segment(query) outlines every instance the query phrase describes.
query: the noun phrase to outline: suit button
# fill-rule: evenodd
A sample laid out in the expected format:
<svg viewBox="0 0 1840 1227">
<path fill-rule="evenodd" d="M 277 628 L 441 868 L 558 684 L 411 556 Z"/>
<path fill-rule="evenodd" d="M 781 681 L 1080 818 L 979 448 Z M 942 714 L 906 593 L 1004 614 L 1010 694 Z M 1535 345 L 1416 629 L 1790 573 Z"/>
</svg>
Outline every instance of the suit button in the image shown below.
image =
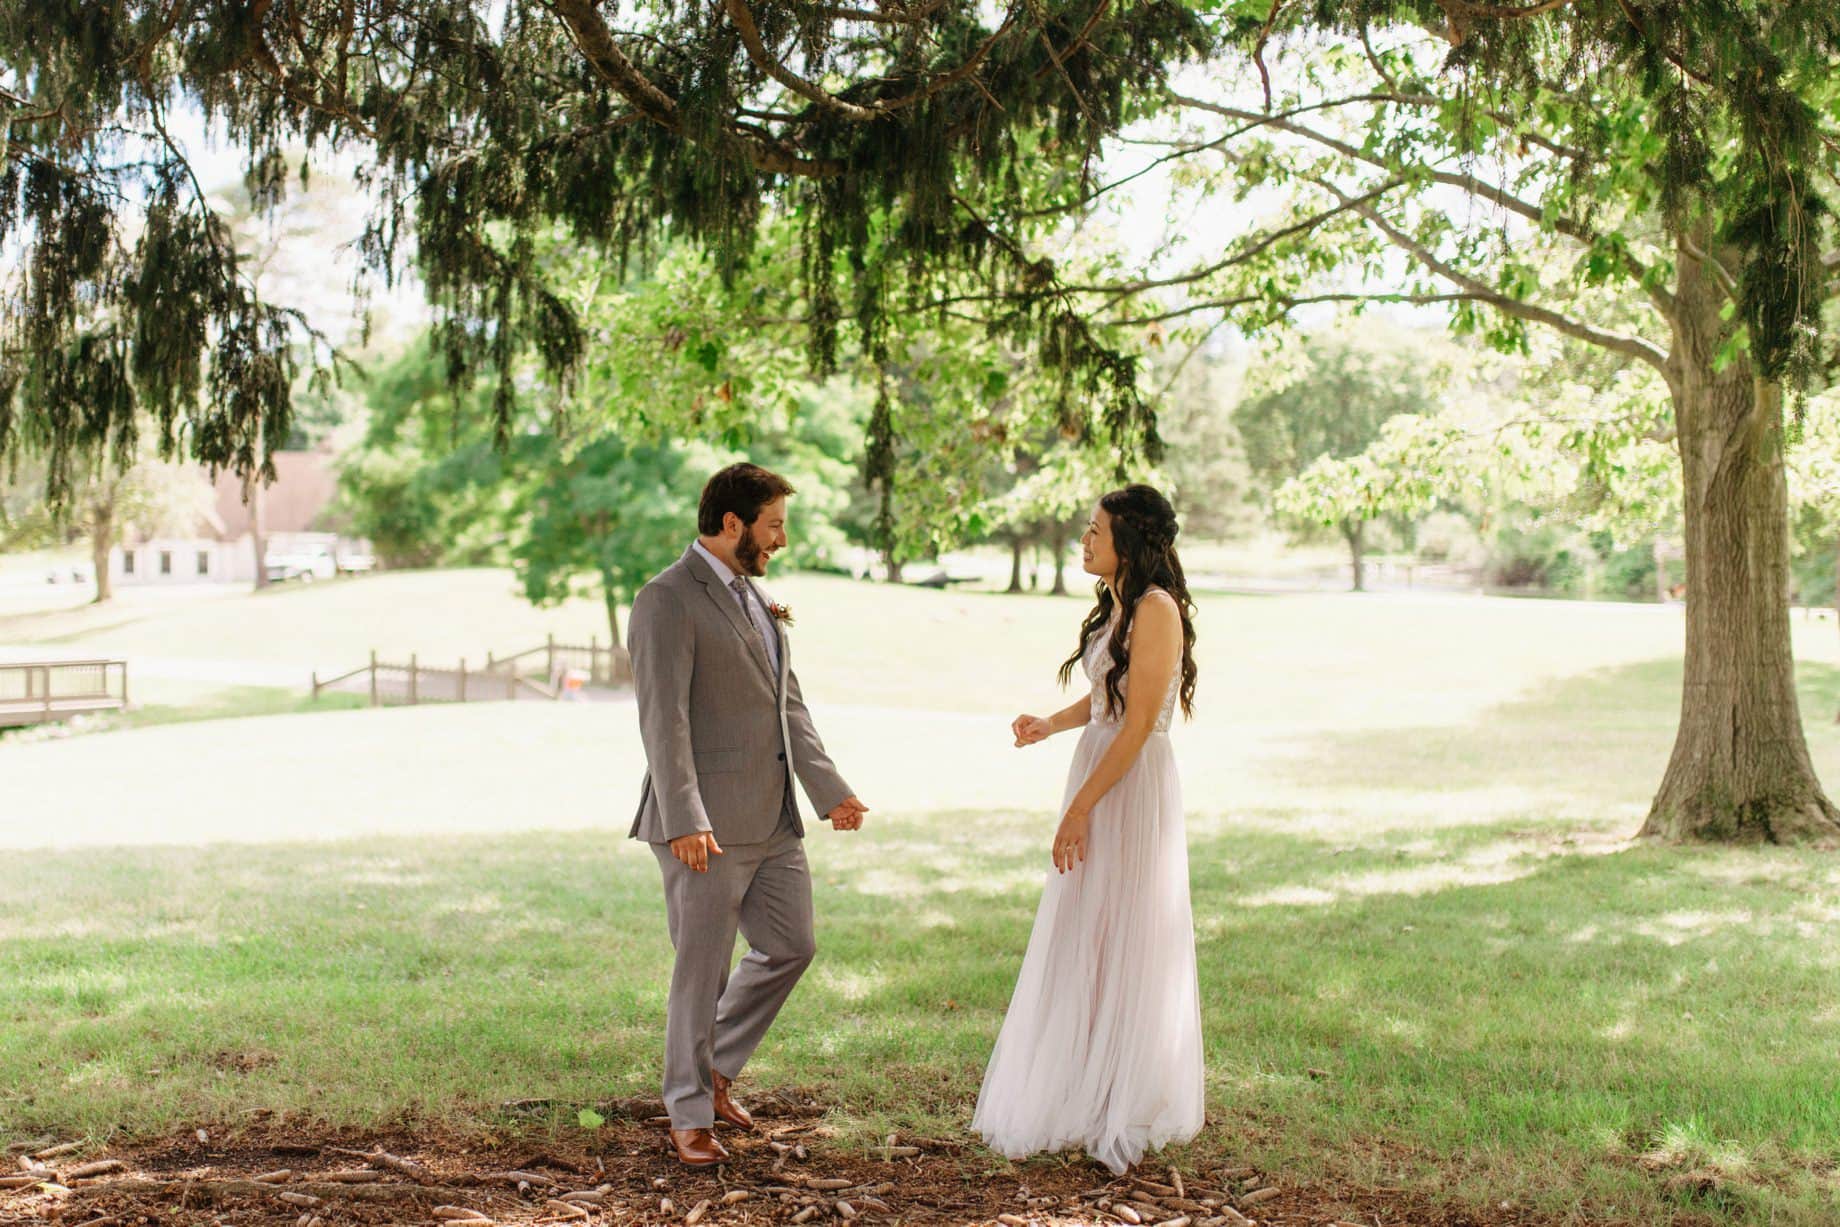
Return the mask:
<svg viewBox="0 0 1840 1227">
<path fill-rule="evenodd" d="M 777 755 L 778 761 L 785 761 L 785 755 L 783 751 Z"/>
</svg>

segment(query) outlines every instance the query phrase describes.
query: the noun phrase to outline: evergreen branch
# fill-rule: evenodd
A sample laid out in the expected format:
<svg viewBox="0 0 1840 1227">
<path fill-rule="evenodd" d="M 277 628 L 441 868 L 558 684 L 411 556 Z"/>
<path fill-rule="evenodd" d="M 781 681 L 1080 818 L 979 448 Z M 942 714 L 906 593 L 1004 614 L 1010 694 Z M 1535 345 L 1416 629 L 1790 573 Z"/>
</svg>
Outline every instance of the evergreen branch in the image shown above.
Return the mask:
<svg viewBox="0 0 1840 1227">
<path fill-rule="evenodd" d="M 1093 114 L 1086 99 L 1066 69 L 1063 58 L 1056 50 L 1044 23 L 1038 30 L 1038 37 L 1051 62 L 1053 68 L 1058 72 L 1087 122 L 1089 131 L 1088 154 L 1096 142 L 1102 127 Z M 1098 10 L 1103 10 L 1106 0 L 1102 0 Z M 1085 33 L 1078 37 L 1083 42 Z"/>
<path fill-rule="evenodd" d="M 544 6 L 559 18 L 592 69 L 649 120 L 684 140 L 700 139 L 688 134 L 676 99 L 653 82 L 623 53 L 592 0 L 543 0 Z M 825 179 L 842 174 L 845 166 L 836 160 L 807 158 L 782 142 L 752 138 L 731 130 L 717 135 L 716 142 L 723 152 L 738 155 L 755 169 L 765 173 Z"/>
<path fill-rule="evenodd" d="M 972 76 L 995 47 L 1014 25 L 1015 12 L 1010 8 L 1000 26 L 977 47 L 963 64 L 926 82 L 920 89 L 900 98 L 878 102 L 877 107 L 884 110 L 902 109 L 928 99 L 953 84 Z"/>
<path fill-rule="evenodd" d="M 1575 0 L 1542 0 L 1522 6 L 1514 6 L 1470 3 L 1466 0 L 1438 0 L 1439 6 L 1452 15 L 1500 20 L 1511 20 L 1535 17 L 1572 4 Z"/>
<path fill-rule="evenodd" d="M 189 0 L 171 0 L 166 13 L 157 27 L 145 41 L 122 62 L 133 62 L 139 65 L 141 78 L 145 80 L 152 76 L 152 55 L 156 48 L 170 35 L 189 8 Z"/>
<path fill-rule="evenodd" d="M 1692 69 L 1686 64 L 1682 53 L 1668 46 L 1661 46 L 1660 49 L 1665 58 L 1684 74 L 1701 85 L 1710 87 L 1714 84 L 1709 77 Z M 1647 26 L 1628 0 L 1616 0 L 1630 25 L 1645 42 L 1653 42 Z"/>
<path fill-rule="evenodd" d="M 816 84 L 794 73 L 768 51 L 752 13 L 744 0 L 725 0 L 725 10 L 734 26 L 751 61 L 771 78 L 796 94 L 847 118 L 861 122 L 873 122 L 883 117 L 876 108 L 862 106 L 837 97 Z"/>
<path fill-rule="evenodd" d="M 744 0 L 724 0 L 724 7 L 736 29 L 751 61 L 770 77 L 794 93 L 828 110 L 857 122 L 875 122 L 886 118 L 893 112 L 922 102 L 955 83 L 972 76 L 1013 25 L 1013 10 L 994 33 L 987 37 L 962 64 L 927 81 L 911 93 L 897 98 L 879 99 L 868 105 L 851 102 L 794 73 L 772 54 L 766 46 L 751 11 Z M 1087 24 L 1089 32 L 1097 17 Z"/>
<path fill-rule="evenodd" d="M 1061 67 L 1061 62 L 1077 53 L 1088 45 L 1091 35 L 1110 4 L 1110 0 L 1100 0 L 1082 28 L 1071 42 L 1056 55 L 1050 47 L 1050 54 L 1055 58 L 1055 67 Z M 1046 73 L 1047 69 L 1037 70 L 1036 76 L 1037 80 Z"/>
<path fill-rule="evenodd" d="M 821 7 L 818 11 L 822 16 L 834 20 L 857 21 L 882 24 L 915 25 L 921 24 L 943 6 L 945 0 L 933 0 L 913 11 L 896 10 L 891 11 L 838 7 Z"/>
</svg>

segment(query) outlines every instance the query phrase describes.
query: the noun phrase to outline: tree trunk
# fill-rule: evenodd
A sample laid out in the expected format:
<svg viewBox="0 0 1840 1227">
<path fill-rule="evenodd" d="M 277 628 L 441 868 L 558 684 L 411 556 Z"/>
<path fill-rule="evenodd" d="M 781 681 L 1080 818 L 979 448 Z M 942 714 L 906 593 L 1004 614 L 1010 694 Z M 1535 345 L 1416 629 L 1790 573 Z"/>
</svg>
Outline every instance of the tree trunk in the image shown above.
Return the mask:
<svg viewBox="0 0 1840 1227">
<path fill-rule="evenodd" d="M 1662 538 L 1658 535 L 1653 540 L 1651 550 L 1656 573 L 1656 591 L 1658 601 L 1663 604 L 1669 603 L 1670 597 L 1670 585 L 1665 552 Z"/>
<path fill-rule="evenodd" d="M 1685 667 L 1680 721 L 1672 757 L 1641 834 L 1672 841 L 1811 843 L 1840 846 L 1840 814 L 1822 792 L 1807 749 L 1795 686 L 1788 601 L 1789 537 L 1781 447 L 1782 389 L 1755 377 L 1742 358 L 1715 372 L 1714 363 L 1726 324 L 1718 318 L 1722 297 L 1703 266 L 1682 250 L 1673 345 L 1668 371 L 1683 467 L 1685 551 L 1687 573 Z"/>
<path fill-rule="evenodd" d="M 255 588 L 260 591 L 269 584 L 266 567 L 266 535 L 264 523 L 265 501 L 265 485 L 258 473 L 245 483 L 244 496 L 250 507 L 250 528 L 255 558 Z M 258 429 L 256 444 L 256 452 L 259 457 L 265 454 L 262 432 Z"/>
<path fill-rule="evenodd" d="M 114 534 L 113 506 L 98 505 L 92 508 L 90 526 L 90 542 L 96 589 L 92 603 L 103 603 L 112 599 L 112 576 L 110 570 L 110 557 Z"/>
<path fill-rule="evenodd" d="M 1023 592 L 1023 571 L 1024 541 L 1020 534 L 1011 536 L 1010 545 L 1012 556 L 1012 566 L 1008 588 L 1005 590 L 1009 594 L 1019 594 Z"/>
<path fill-rule="evenodd" d="M 1350 551 L 1352 574 L 1352 592 L 1365 592 L 1365 570 L 1364 547 L 1365 521 L 1357 519 L 1343 520 L 1341 531 Z"/>
<path fill-rule="evenodd" d="M 264 504 L 265 488 L 258 475 L 245 487 L 245 494 L 250 506 L 250 526 L 255 558 L 255 588 L 259 590 L 266 587 L 269 583 L 266 571 L 266 535 L 264 525 Z"/>
<path fill-rule="evenodd" d="M 885 583 L 898 584 L 904 582 L 904 564 L 892 550 L 884 550 L 882 557 Z"/>
<path fill-rule="evenodd" d="M 611 646 L 617 649 L 622 646 L 621 632 L 618 611 L 617 585 L 609 575 L 602 573 L 603 597 L 609 625 Z"/>
<path fill-rule="evenodd" d="M 1051 594 L 1057 596 L 1069 595 L 1065 575 L 1065 566 L 1068 549 L 1067 530 L 1063 525 L 1057 524 L 1053 526 L 1050 544 L 1054 559 L 1054 577 Z"/>
</svg>

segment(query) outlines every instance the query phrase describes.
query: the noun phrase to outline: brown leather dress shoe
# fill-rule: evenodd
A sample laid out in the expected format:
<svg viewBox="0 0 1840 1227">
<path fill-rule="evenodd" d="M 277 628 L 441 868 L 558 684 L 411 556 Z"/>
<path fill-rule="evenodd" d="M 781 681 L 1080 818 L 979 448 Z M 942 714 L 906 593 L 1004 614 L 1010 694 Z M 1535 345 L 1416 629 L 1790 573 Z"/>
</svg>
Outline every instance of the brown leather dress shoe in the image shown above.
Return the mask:
<svg viewBox="0 0 1840 1227">
<path fill-rule="evenodd" d="M 752 1131 L 754 1123 L 750 1113 L 731 1099 L 727 1093 L 732 1081 L 712 1070 L 714 1114 L 719 1120 L 743 1131 Z"/>
<path fill-rule="evenodd" d="M 728 1160 L 730 1155 L 715 1138 L 710 1128 L 686 1130 L 670 1130 L 669 1136 L 678 1160 L 689 1167 L 705 1167 L 717 1165 Z"/>
</svg>

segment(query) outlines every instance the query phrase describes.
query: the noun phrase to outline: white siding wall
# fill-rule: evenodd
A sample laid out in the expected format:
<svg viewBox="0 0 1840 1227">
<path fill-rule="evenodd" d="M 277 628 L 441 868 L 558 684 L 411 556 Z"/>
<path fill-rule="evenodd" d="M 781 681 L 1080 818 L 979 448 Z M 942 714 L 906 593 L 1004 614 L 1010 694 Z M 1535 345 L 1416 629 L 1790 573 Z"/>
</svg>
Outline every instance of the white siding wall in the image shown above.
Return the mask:
<svg viewBox="0 0 1840 1227">
<path fill-rule="evenodd" d="M 245 582 L 253 582 L 255 576 L 254 541 L 246 536 L 237 541 L 225 542 L 207 539 L 156 539 L 112 548 L 109 562 L 112 579 L 116 585 L 158 585 Z M 200 571 L 200 558 L 204 559 L 204 572 Z M 163 569 L 162 558 L 167 560 L 168 566 Z"/>
</svg>

